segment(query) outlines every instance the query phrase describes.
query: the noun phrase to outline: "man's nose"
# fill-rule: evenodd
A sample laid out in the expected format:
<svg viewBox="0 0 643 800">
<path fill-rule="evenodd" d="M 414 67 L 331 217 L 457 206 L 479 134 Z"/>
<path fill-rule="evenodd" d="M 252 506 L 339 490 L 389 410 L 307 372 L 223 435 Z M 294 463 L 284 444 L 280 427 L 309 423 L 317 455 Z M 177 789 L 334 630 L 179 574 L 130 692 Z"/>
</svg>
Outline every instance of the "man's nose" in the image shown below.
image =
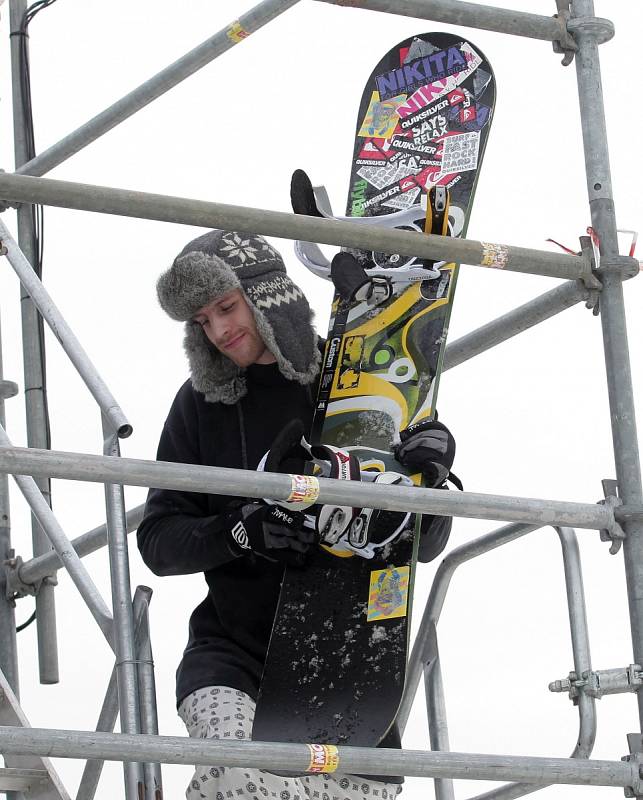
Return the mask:
<svg viewBox="0 0 643 800">
<path fill-rule="evenodd" d="M 227 318 L 214 314 L 210 314 L 209 317 L 210 329 L 215 340 L 216 341 L 222 341 L 227 337 L 229 330 L 229 323 Z"/>
</svg>

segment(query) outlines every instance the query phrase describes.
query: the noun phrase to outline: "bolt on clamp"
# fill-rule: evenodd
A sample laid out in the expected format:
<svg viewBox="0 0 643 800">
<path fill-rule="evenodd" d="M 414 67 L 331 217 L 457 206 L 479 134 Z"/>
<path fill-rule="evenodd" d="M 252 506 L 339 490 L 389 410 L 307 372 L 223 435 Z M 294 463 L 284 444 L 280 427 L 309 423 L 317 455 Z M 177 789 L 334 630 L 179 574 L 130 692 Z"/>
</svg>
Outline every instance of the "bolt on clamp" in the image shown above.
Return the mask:
<svg viewBox="0 0 643 800">
<path fill-rule="evenodd" d="M 560 679 L 553 681 L 548 684 L 549 691 L 555 693 L 568 693 L 569 699 L 573 701 L 576 705 L 579 693 L 576 685 L 577 677 L 576 672 L 570 672 L 567 678 Z"/>
</svg>

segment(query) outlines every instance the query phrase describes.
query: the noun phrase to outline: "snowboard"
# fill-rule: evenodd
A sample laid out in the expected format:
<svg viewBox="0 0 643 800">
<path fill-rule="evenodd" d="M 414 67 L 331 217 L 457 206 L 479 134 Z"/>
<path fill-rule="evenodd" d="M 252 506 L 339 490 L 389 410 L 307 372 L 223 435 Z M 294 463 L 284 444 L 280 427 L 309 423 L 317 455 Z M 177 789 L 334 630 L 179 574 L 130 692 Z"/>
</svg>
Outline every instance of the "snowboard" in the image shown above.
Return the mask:
<svg viewBox="0 0 643 800">
<path fill-rule="evenodd" d="M 411 521 L 402 534 L 371 558 L 362 558 L 340 541 L 322 543 L 309 558 L 305 569 L 286 569 L 262 679 L 253 728 L 253 740 L 376 746 L 392 730 L 404 689 L 409 638 L 412 595 L 419 537 L 419 519 Z M 347 206 L 350 221 L 460 236 L 465 233 L 494 108 L 495 88 L 492 68 L 478 48 L 458 35 L 442 32 L 413 36 L 394 47 L 381 59 L 368 79 L 359 108 Z M 459 265 L 374 252 L 346 250 L 380 289 L 367 301 L 335 292 L 310 440 L 348 449 L 359 457 L 362 470 L 404 472 L 390 451 L 400 432 L 421 430 L 422 424 L 435 418 L 435 404 Z M 293 203 L 295 212 L 331 216 L 324 190 L 314 190 L 303 172 L 293 176 Z M 328 276 L 328 262 L 314 243 L 297 243 L 298 256 L 317 274 Z M 311 756 L 311 771 L 325 752 Z M 333 262 L 333 277 L 336 281 L 339 262 Z"/>
</svg>

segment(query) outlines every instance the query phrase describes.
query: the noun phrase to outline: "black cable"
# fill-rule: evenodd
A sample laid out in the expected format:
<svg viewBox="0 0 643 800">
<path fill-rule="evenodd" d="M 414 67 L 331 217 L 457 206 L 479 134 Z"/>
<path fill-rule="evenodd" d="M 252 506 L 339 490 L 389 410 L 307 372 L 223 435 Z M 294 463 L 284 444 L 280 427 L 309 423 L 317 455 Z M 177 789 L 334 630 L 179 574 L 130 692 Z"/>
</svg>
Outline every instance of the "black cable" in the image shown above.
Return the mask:
<svg viewBox="0 0 643 800">
<path fill-rule="evenodd" d="M 34 611 L 27 621 L 23 623 L 20 625 L 16 626 L 16 633 L 19 633 L 35 621 L 36 617 L 36 611 Z"/>
</svg>

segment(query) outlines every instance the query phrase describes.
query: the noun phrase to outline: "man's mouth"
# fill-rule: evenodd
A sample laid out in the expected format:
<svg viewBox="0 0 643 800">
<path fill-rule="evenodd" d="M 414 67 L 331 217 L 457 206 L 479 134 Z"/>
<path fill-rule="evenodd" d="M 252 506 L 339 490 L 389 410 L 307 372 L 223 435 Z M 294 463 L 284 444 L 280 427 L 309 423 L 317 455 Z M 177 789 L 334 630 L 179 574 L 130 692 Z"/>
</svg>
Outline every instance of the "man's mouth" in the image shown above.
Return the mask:
<svg viewBox="0 0 643 800">
<path fill-rule="evenodd" d="M 242 332 L 234 337 L 223 344 L 223 349 L 228 350 L 236 348 L 241 342 L 245 336 L 245 332 Z"/>
</svg>

